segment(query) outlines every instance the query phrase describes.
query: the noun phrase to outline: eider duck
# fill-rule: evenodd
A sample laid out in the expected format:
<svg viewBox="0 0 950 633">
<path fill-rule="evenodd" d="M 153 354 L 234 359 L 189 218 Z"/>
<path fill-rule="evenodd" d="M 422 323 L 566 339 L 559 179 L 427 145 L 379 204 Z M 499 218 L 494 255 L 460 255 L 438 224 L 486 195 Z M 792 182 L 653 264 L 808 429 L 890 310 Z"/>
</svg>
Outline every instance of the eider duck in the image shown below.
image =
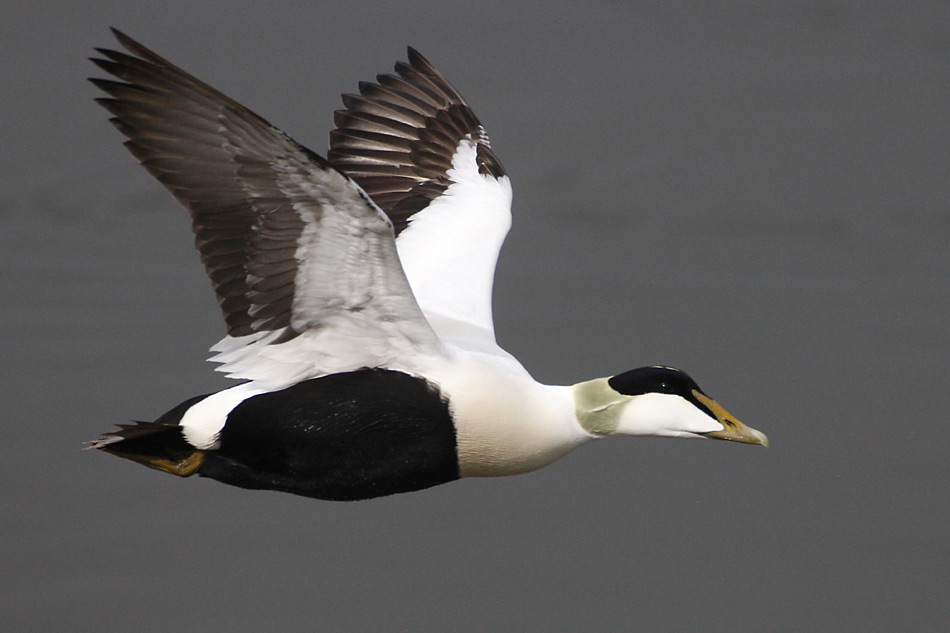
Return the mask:
<svg viewBox="0 0 950 633">
<path fill-rule="evenodd" d="M 645 367 L 568 386 L 541 385 L 495 341 L 490 305 L 495 262 L 510 225 L 511 186 L 485 131 L 463 98 L 422 55 L 410 47 L 407 61 L 343 97 L 344 108 L 336 111 L 326 159 L 302 146 L 267 121 L 120 32 L 112 30 L 127 53 L 103 48 L 93 62 L 116 79 L 90 79 L 109 96 L 98 99 L 126 140 L 125 146 L 190 212 L 198 250 L 225 317 L 228 335 L 211 349 L 220 371 L 243 382 L 220 392 L 189 398 L 154 421 L 123 425 L 88 445 L 178 476 L 200 475 L 243 488 L 268 489 L 328 500 L 358 500 L 418 490 L 465 477 L 516 475 L 543 467 L 593 439 L 608 436 L 659 436 L 720 439 L 768 446 L 766 435 L 740 423 L 680 369 Z"/>
</svg>

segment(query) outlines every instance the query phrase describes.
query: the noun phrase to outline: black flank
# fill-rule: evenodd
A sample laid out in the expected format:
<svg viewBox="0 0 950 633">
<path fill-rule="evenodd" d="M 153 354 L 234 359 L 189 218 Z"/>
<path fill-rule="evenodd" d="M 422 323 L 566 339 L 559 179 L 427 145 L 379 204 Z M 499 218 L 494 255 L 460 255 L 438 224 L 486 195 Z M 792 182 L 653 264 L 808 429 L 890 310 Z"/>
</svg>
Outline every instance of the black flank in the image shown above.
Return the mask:
<svg viewBox="0 0 950 633">
<path fill-rule="evenodd" d="M 232 411 L 221 434 L 219 450 L 208 451 L 198 474 L 243 488 L 270 489 L 327 500 L 357 500 L 422 489 L 459 478 L 455 430 L 446 400 L 430 382 L 401 372 L 378 369 L 365 369 L 303 381 L 286 389 L 249 398 Z"/>
</svg>

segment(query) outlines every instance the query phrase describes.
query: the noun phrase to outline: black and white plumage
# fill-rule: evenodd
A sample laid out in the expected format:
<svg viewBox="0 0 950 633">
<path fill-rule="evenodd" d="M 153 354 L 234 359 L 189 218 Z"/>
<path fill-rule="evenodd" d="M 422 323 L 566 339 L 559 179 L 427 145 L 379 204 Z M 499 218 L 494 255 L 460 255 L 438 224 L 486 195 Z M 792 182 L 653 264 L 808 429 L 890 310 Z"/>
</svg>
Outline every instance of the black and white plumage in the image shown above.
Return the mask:
<svg viewBox="0 0 950 633">
<path fill-rule="evenodd" d="M 324 499 L 360 499 L 420 489 L 465 476 L 511 475 L 542 467 L 591 439 L 608 435 L 656 435 L 715 438 L 766 445 L 765 435 L 740 424 L 681 371 L 655 366 L 565 387 L 542 385 L 495 342 L 491 312 L 491 290 L 496 259 L 510 224 L 511 187 L 481 124 L 455 89 L 416 51 L 375 83 L 361 83 L 359 95 L 343 95 L 345 109 L 337 111 L 327 160 L 300 145 L 259 116 L 115 30 L 126 53 L 101 48 L 96 64 L 115 78 L 91 80 L 109 96 L 98 100 L 113 115 L 112 122 L 127 138 L 126 147 L 190 212 L 199 252 L 224 313 L 228 335 L 212 348 L 221 371 L 245 382 L 224 391 L 187 400 L 153 422 L 125 425 L 90 446 L 181 476 L 199 474 L 241 487 L 279 490 Z"/>
</svg>

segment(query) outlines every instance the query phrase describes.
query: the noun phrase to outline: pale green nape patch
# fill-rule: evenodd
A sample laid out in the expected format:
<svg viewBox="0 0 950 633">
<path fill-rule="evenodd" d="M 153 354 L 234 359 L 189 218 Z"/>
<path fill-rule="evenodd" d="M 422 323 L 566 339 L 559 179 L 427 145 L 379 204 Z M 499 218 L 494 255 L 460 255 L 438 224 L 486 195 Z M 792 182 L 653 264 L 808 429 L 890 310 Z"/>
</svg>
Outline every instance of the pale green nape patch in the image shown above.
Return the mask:
<svg viewBox="0 0 950 633">
<path fill-rule="evenodd" d="M 584 430 L 593 435 L 602 436 L 613 434 L 619 426 L 620 417 L 625 404 L 631 400 L 609 386 L 607 377 L 575 384 L 573 390 L 576 417 Z"/>
</svg>

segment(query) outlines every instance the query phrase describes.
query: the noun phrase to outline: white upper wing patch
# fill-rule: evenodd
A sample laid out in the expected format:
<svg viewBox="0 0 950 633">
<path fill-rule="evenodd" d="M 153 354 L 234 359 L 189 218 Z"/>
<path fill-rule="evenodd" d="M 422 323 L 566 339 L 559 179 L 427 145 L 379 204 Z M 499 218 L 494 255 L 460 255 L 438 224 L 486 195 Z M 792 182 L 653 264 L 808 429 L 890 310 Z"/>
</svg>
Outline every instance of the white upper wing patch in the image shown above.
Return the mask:
<svg viewBox="0 0 950 633">
<path fill-rule="evenodd" d="M 416 299 L 436 333 L 445 338 L 487 337 L 494 339 L 491 303 L 494 274 L 499 251 L 511 224 L 511 187 L 507 176 L 496 177 L 479 172 L 476 160 L 477 146 L 467 137 L 459 145 L 447 175 L 451 184 L 425 208 L 410 218 L 407 228 L 400 233 L 396 243 L 400 258 Z"/>
<path fill-rule="evenodd" d="M 312 199 L 324 201 L 317 212 L 309 203 L 297 209 L 305 224 L 295 258 L 299 263 L 290 325 L 299 335 L 280 343 L 281 331 L 262 336 L 227 337 L 211 349 L 216 353 L 211 360 L 222 364 L 218 369 L 233 378 L 254 380 L 271 388 L 281 388 L 309 378 L 368 367 L 392 367 L 411 371 L 417 368 L 412 360 L 440 353 L 441 346 L 419 309 L 400 265 L 389 222 L 375 206 L 358 196 L 327 200 L 327 190 L 311 191 Z"/>
</svg>

